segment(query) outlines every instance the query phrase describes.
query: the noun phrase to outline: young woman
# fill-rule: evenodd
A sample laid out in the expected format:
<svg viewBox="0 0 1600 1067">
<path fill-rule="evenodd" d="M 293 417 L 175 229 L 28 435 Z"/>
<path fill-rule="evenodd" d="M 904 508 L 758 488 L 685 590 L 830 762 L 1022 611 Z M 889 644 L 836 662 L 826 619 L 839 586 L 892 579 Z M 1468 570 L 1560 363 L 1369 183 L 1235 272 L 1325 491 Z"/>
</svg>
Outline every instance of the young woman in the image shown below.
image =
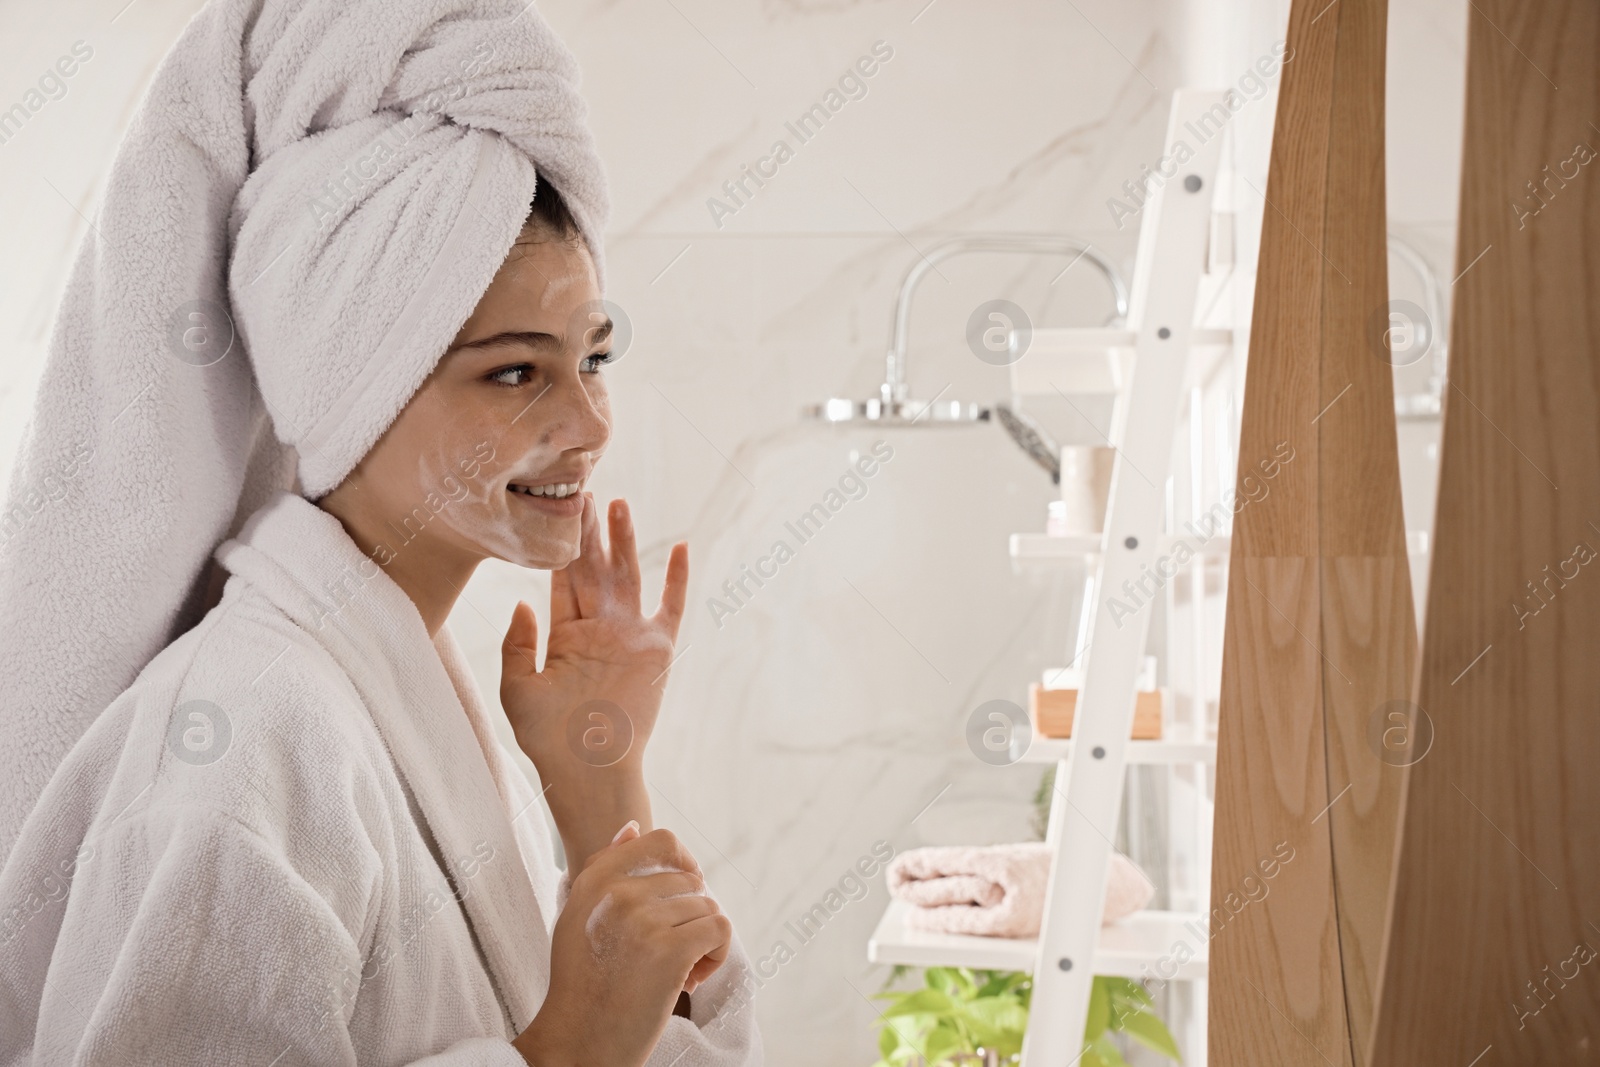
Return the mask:
<svg viewBox="0 0 1600 1067">
<path fill-rule="evenodd" d="M 406 334 L 374 352 L 342 388 L 319 392 L 272 362 L 272 315 L 304 329 L 298 359 L 319 355 L 315 317 L 281 306 L 290 292 L 339 326 L 386 299 L 382 281 L 316 293 L 317 254 L 296 252 L 293 288 L 250 293 L 253 247 L 265 261 L 270 246 L 236 223 L 228 289 L 250 343 L 251 379 L 279 438 L 299 451 L 294 488 L 278 488 L 214 554 L 226 578 L 218 603 L 155 655 L 70 747 L 21 826 L 0 875 L 0 1063 L 337 1064 L 733 1065 L 760 1062 L 748 961 L 687 848 L 653 823 L 641 765 L 671 664 L 687 584 L 687 546 L 672 548 L 659 610 L 646 616 L 631 517 L 620 499 L 602 515 L 585 487 L 612 434 L 605 376 L 613 326 L 602 312 L 594 189 L 581 219 L 543 173 L 508 231 L 516 237 L 461 322 L 449 295 L 420 283 L 388 318 Z M 510 765 L 445 620 L 478 563 L 491 557 L 553 572 L 547 655 L 539 666 L 534 611 L 519 603 L 504 639 L 500 703 L 543 791 Z M 482 176 L 507 159 L 505 190 L 526 189 L 540 160 L 468 126 L 463 111 L 401 142 L 425 173 L 465 158 L 470 188 L 447 238 L 388 236 L 384 247 L 414 239 L 458 279 L 486 261 L 482 243 L 460 241 L 460 227 L 513 203 Z M 461 1 L 451 18 L 405 3 L 401 33 L 437 48 L 478 16 L 501 26 L 501 61 L 472 72 L 497 92 L 525 73 L 531 85 L 565 62 L 537 16 L 506 45 L 511 6 Z M 272 52 L 249 35 L 282 11 L 256 0 L 217 0 L 197 19 L 200 56 L 208 29 Z M 372 389 L 408 396 L 361 449 L 338 428 L 372 420 Z M 181 513 L 182 499 L 120 516 L 131 539 Z M 375 20 L 379 6 L 316 0 L 296 13 Z M 370 191 L 351 232 L 405 209 Z M 41 398 L 31 463 L 50 450 L 49 398 Z M 335 430 L 318 436 L 289 412 L 300 402 Z M 112 468 L 109 407 L 91 453 Z M 563 874 L 538 803 L 544 797 L 567 857 Z M 0 619 L 5 628 L 56 621 L 37 605 L 33 617 Z M 435 348 L 427 332 L 454 319 L 454 336 Z M 161 594 L 174 604 L 194 595 L 181 581 Z M 33 538 L 59 516 L 44 512 L 24 532 Z M 62 516 L 94 503 L 63 495 Z M 350 236 L 319 231 L 324 251 Z M 414 348 L 423 374 L 398 366 Z M 112 583 L 106 602 L 127 607 Z"/>
</svg>

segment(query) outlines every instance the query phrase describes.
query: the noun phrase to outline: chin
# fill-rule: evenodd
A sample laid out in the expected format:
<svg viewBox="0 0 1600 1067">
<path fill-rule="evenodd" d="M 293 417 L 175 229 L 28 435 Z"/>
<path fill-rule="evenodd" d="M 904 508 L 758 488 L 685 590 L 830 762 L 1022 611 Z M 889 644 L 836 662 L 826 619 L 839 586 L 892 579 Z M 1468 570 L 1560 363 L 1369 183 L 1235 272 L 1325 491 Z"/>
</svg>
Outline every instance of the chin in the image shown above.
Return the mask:
<svg viewBox="0 0 1600 1067">
<path fill-rule="evenodd" d="M 580 539 L 576 523 L 569 539 L 558 536 L 548 536 L 533 542 L 518 546 L 510 552 L 496 552 L 492 554 L 498 558 L 525 568 L 555 571 L 562 569 L 580 556 Z"/>
<path fill-rule="evenodd" d="M 581 516 L 529 515 L 520 510 L 524 505 L 517 504 L 514 511 L 488 505 L 468 509 L 462 508 L 447 512 L 449 523 L 462 543 L 481 558 L 492 558 L 530 569 L 560 570 L 579 556 L 581 545 Z"/>
</svg>

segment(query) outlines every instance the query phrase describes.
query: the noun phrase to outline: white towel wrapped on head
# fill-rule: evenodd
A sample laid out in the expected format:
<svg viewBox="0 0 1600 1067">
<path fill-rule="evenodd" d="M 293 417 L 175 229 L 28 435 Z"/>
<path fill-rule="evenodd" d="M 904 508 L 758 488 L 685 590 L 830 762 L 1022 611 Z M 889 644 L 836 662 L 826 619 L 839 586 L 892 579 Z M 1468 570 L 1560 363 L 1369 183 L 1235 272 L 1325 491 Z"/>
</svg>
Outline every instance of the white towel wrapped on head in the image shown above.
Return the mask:
<svg viewBox="0 0 1600 1067">
<path fill-rule="evenodd" d="M 1036 937 L 1040 930 L 1052 849 L 1045 843 L 1027 842 L 978 847 L 954 846 L 916 848 L 896 856 L 886 874 L 891 895 L 912 905 L 905 921 L 913 928 L 936 932 L 1017 938 Z M 1111 853 L 1102 923 L 1111 923 L 1145 907 L 1155 890 L 1141 870 L 1121 853 Z"/>
</svg>

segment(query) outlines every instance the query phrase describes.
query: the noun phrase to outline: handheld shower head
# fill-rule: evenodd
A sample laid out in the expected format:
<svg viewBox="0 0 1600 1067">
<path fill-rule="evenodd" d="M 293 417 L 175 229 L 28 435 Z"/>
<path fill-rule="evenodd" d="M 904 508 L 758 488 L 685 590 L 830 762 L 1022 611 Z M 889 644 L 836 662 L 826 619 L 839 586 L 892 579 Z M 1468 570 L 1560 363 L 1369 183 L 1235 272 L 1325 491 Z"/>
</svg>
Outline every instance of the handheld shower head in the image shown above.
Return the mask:
<svg viewBox="0 0 1600 1067">
<path fill-rule="evenodd" d="M 1051 436 L 1030 417 L 1003 404 L 995 404 L 995 412 L 1001 425 L 1016 444 L 1041 467 L 1050 473 L 1053 484 L 1060 485 L 1061 467 L 1061 447 Z"/>
</svg>

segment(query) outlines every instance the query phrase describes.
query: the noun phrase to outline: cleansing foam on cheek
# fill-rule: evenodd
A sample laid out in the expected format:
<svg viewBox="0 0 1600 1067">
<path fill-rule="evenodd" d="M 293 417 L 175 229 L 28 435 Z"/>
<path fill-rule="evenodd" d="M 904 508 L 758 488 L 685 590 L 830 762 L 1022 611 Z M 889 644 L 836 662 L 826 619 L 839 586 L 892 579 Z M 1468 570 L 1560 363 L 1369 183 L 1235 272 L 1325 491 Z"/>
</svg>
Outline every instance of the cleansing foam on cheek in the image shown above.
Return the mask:
<svg viewBox="0 0 1600 1067">
<path fill-rule="evenodd" d="M 418 457 L 418 481 L 427 491 L 428 511 L 460 536 L 499 558 L 527 566 L 524 538 L 503 487 L 501 463 L 492 442 L 481 439 L 474 441 L 444 442 L 430 454 Z M 484 423 L 468 414 L 462 424 Z M 465 467 L 474 470 L 477 477 L 464 476 Z"/>
</svg>

